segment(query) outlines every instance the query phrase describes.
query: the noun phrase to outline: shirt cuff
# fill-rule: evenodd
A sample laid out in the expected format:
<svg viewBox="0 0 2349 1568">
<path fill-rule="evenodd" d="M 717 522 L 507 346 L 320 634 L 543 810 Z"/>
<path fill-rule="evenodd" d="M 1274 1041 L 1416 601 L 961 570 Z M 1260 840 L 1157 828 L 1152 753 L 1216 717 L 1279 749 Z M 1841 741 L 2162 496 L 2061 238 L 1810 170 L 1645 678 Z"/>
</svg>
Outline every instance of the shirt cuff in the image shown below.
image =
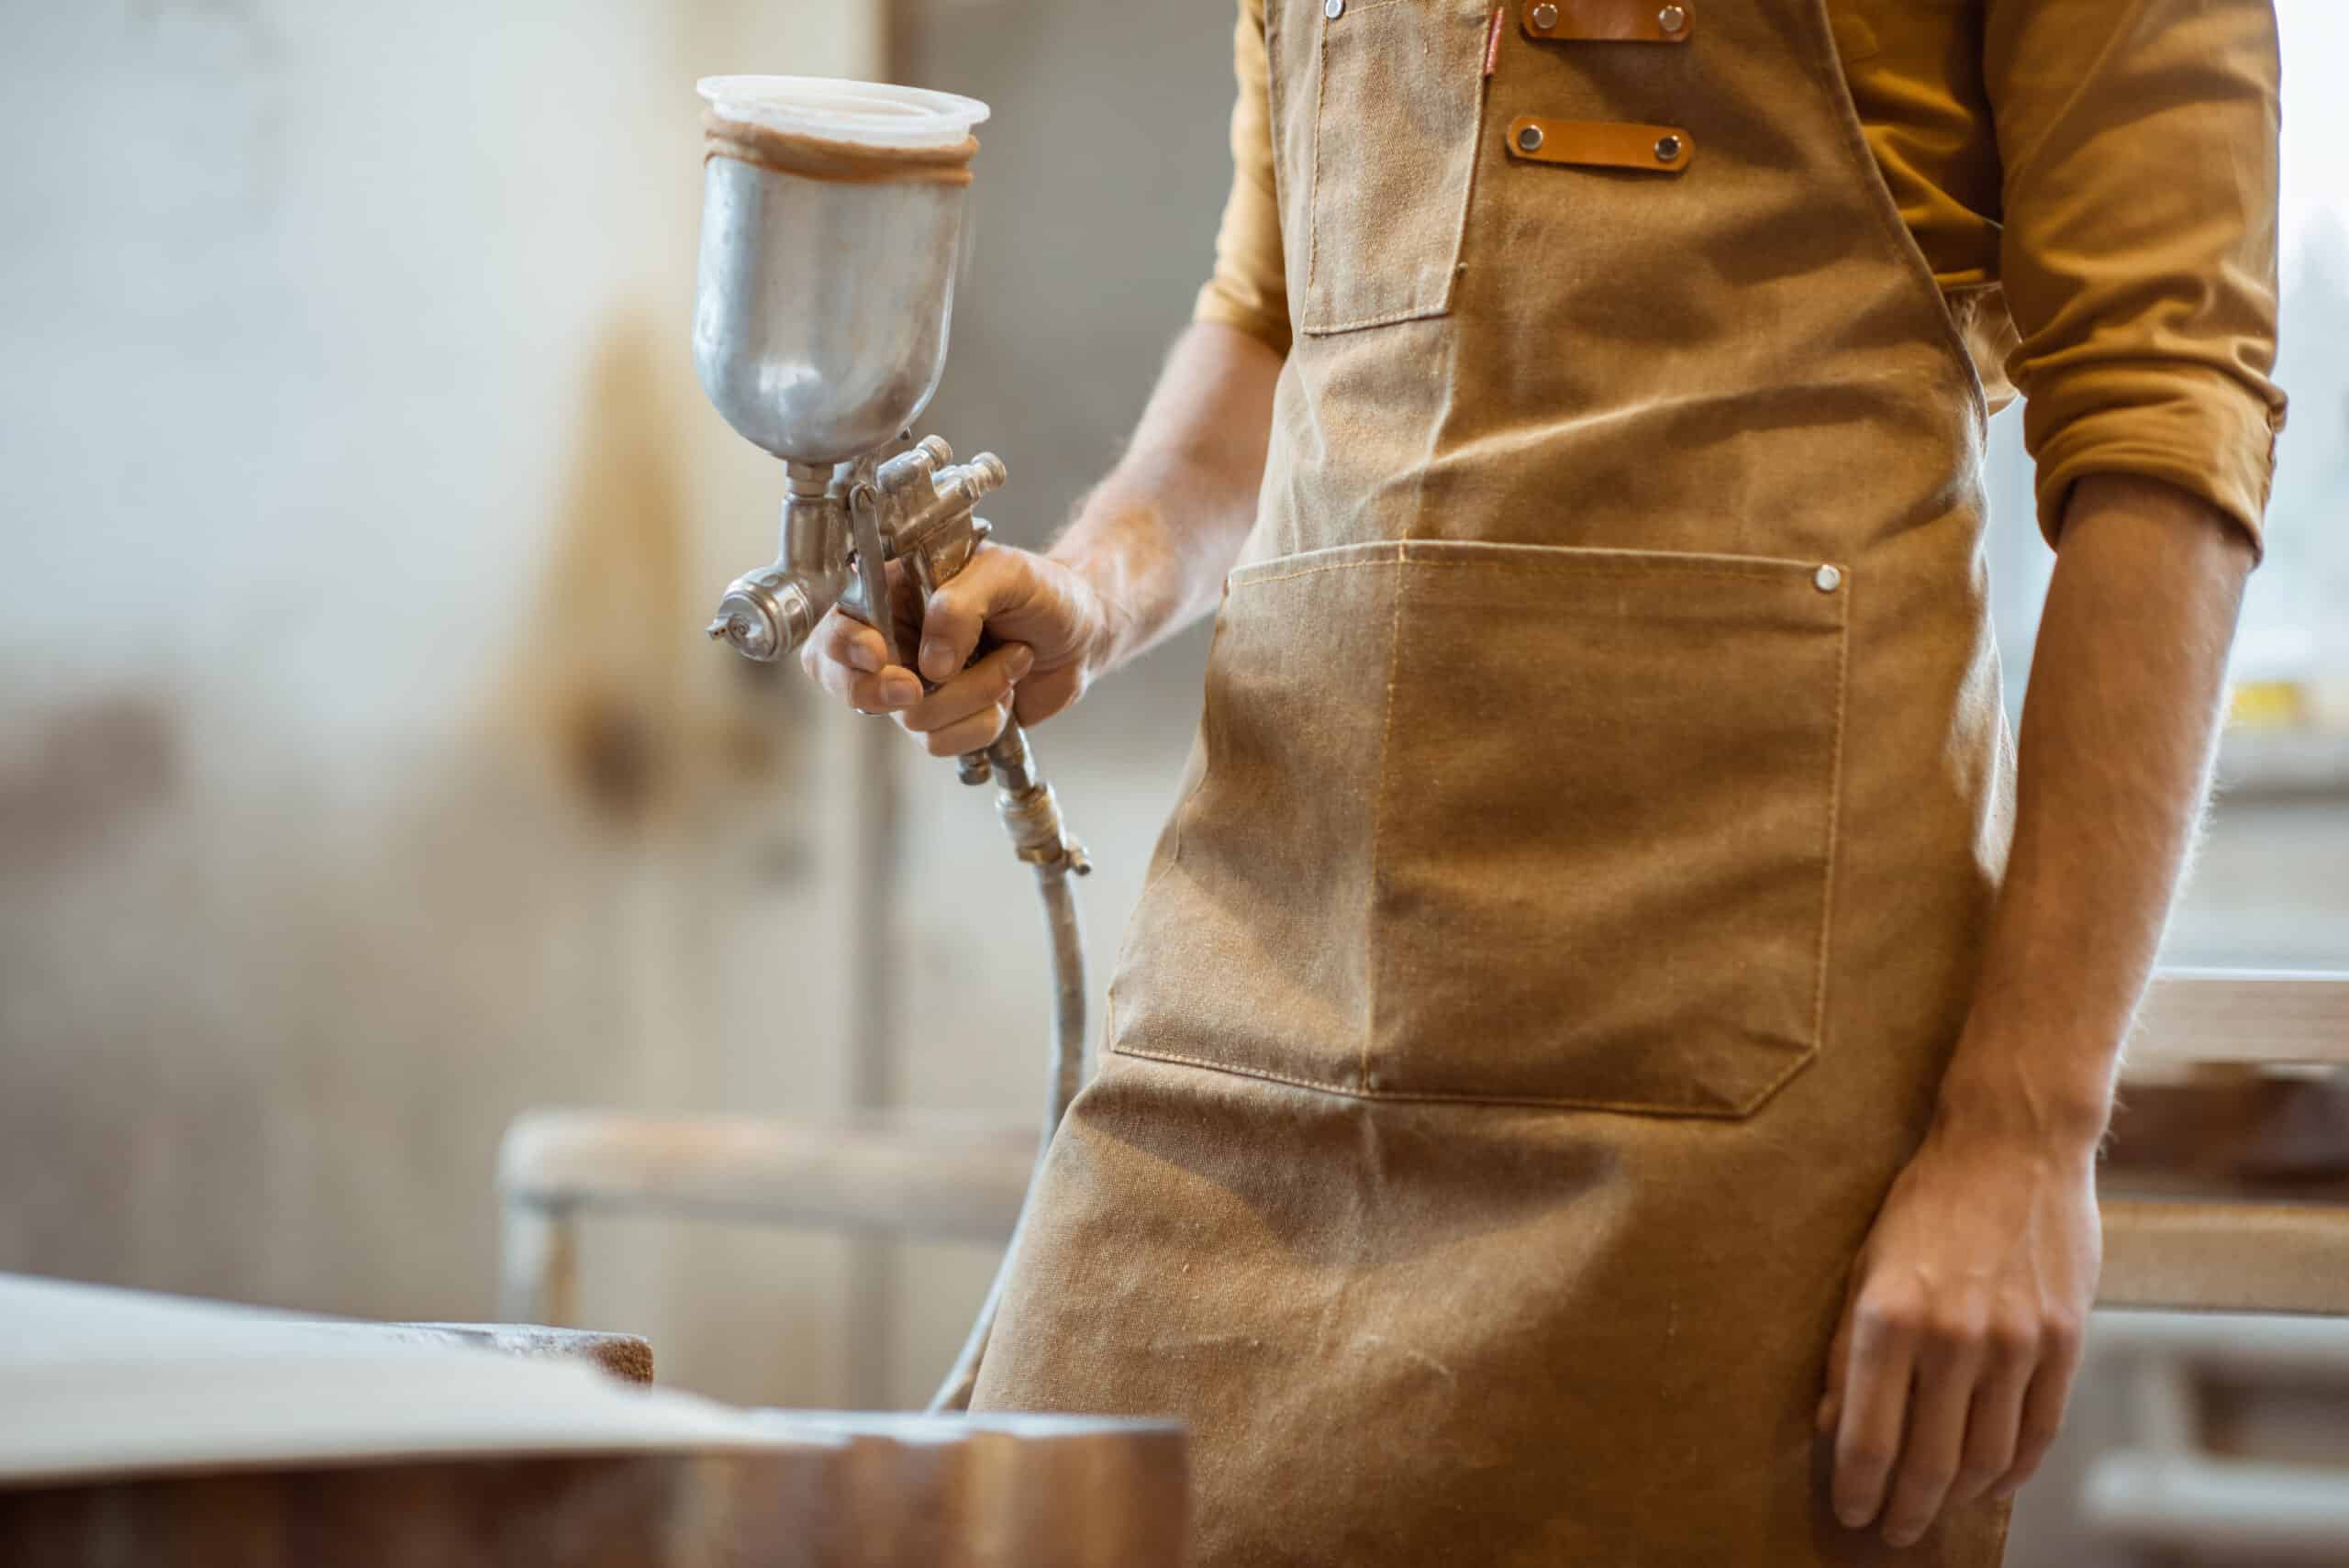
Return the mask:
<svg viewBox="0 0 2349 1568">
<path fill-rule="evenodd" d="M 2079 480 L 2096 473 L 2129 474 L 2166 483 L 2208 503 L 2242 530 L 2253 546 L 2254 564 L 2264 553 L 2264 518 L 2272 484 L 2276 438 L 2284 419 L 2280 400 L 2274 407 L 2223 373 L 2166 364 L 2157 373 L 2144 367 L 2100 367 L 2095 373 L 2064 376 L 2056 386 L 2032 389 L 2025 402 L 2026 438 L 2036 462 L 2038 524 L 2051 546 L 2057 546 L 2071 490 Z"/>
</svg>

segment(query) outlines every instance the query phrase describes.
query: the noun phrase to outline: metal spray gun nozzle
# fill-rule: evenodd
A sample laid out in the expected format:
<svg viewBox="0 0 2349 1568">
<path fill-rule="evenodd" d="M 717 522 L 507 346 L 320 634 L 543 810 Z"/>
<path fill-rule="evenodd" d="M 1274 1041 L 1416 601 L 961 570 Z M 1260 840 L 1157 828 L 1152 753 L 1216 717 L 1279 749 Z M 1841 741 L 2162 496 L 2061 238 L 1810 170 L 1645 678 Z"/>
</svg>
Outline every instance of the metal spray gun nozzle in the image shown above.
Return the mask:
<svg viewBox="0 0 2349 1568">
<path fill-rule="evenodd" d="M 926 595 L 963 569 L 989 528 L 972 512 L 978 499 L 1008 481 L 1002 460 L 985 452 L 959 466 L 944 440 L 932 437 L 884 462 L 863 458 L 829 470 L 793 463 L 777 562 L 730 583 L 706 633 L 754 661 L 772 662 L 802 645 L 818 620 L 837 603 L 881 630 L 894 663 L 906 663 L 896 650 L 893 618 L 876 609 L 886 598 L 886 564 L 903 559 Z"/>
<path fill-rule="evenodd" d="M 849 576 L 844 470 L 852 466 L 793 462 L 786 463 L 789 485 L 784 504 L 777 561 L 735 579 L 727 588 L 707 633 L 712 639 L 726 641 L 745 657 L 763 662 L 778 660 L 805 642 L 816 624 L 839 598 Z"/>
</svg>

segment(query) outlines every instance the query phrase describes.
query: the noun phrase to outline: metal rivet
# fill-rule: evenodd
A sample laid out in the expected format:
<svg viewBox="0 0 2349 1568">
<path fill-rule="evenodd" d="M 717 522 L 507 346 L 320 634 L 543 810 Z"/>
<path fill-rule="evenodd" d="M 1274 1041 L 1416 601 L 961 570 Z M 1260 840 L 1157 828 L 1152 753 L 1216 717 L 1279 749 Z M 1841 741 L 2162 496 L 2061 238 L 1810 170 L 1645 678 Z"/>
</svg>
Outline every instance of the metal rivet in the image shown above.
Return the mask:
<svg viewBox="0 0 2349 1568">
<path fill-rule="evenodd" d="M 1670 163 L 1678 159 L 1683 150 L 1682 139 L 1678 136 L 1667 134 L 1657 140 L 1654 147 L 1654 154 L 1660 162 Z"/>
<path fill-rule="evenodd" d="M 1325 0 L 1324 14 L 1329 20 L 1336 20 L 1341 16 L 1344 8 L 1344 0 Z"/>
<path fill-rule="evenodd" d="M 1841 571 L 1833 564 L 1821 564 L 1817 569 L 1812 579 L 1816 588 L 1822 593 L 1832 593 L 1840 587 L 1842 578 Z"/>
<path fill-rule="evenodd" d="M 1687 27 L 1687 16 L 1686 9 L 1681 5 L 1665 5 L 1658 14 L 1658 24 L 1662 31 L 1668 35 L 1677 34 Z"/>
<path fill-rule="evenodd" d="M 1532 6 L 1530 18 L 1536 30 L 1546 32 L 1552 30 L 1557 25 L 1558 16 L 1556 5 L 1544 2 Z"/>
<path fill-rule="evenodd" d="M 1516 141 L 1518 148 L 1522 151 L 1530 153 L 1538 150 L 1542 144 L 1543 133 L 1538 126 L 1527 125 L 1517 133 Z"/>
</svg>

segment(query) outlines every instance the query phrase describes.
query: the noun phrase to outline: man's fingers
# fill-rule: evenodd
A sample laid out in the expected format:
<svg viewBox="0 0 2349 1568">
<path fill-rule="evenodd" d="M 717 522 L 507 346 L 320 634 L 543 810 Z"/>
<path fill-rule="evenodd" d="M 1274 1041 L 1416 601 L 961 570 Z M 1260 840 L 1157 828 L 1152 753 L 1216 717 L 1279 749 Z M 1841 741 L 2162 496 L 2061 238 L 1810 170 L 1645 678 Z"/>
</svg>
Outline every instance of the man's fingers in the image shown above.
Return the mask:
<svg viewBox="0 0 2349 1568">
<path fill-rule="evenodd" d="M 1907 1547 L 1921 1538 L 1940 1511 L 1958 1474 L 1976 1385 L 1983 1369 L 1983 1335 L 1972 1327 L 1942 1327 L 1928 1336 L 1918 1358 L 1916 1385 L 1901 1456 L 1883 1518 L 1884 1539 L 1896 1547 Z"/>
<path fill-rule="evenodd" d="M 1034 672 L 1020 680 L 1015 699 L 1015 716 L 1024 726 L 1039 724 L 1069 707 L 1084 692 L 1086 674 L 1081 665 L 1072 662 L 1046 671 Z"/>
<path fill-rule="evenodd" d="M 1843 1303 L 1827 1356 L 1824 1395 L 1818 1411 L 1817 1427 L 1821 1436 L 1834 1433 L 1840 1419 L 1849 1352 L 1859 1267 L 1855 1264 L 1846 1289 Z"/>
<path fill-rule="evenodd" d="M 1033 651 L 1022 643 L 1000 646 L 929 694 L 899 717 L 899 721 L 910 733 L 930 734 L 952 727 L 989 710 L 1005 707 L 1017 683 L 1034 663 Z"/>
<path fill-rule="evenodd" d="M 921 701 L 921 685 L 910 672 L 899 667 L 892 667 L 879 675 L 856 673 L 848 677 L 843 694 L 854 710 L 870 716 L 908 709 Z"/>
<path fill-rule="evenodd" d="M 982 550 L 962 572 L 931 595 L 926 607 L 917 664 L 921 673 L 934 683 L 947 683 L 972 658 L 986 619 L 1002 608 L 1016 585 L 1007 574 L 1005 554 Z"/>
<path fill-rule="evenodd" d="M 1854 1310 L 1835 1451 L 1832 1497 L 1836 1517 L 1849 1528 L 1861 1529 L 1875 1519 L 1882 1507 L 1887 1481 L 1900 1451 L 1920 1334 L 1917 1321 L 1904 1311 L 1870 1300 L 1863 1294 Z"/>
<path fill-rule="evenodd" d="M 922 699 L 921 685 L 909 671 L 894 666 L 878 675 L 860 673 L 833 661 L 818 662 L 815 672 L 819 684 L 829 693 L 843 699 L 852 709 L 868 714 L 892 712 L 911 707 Z"/>
<path fill-rule="evenodd" d="M 863 713 L 885 713 L 908 708 L 922 700 L 921 685 L 909 671 L 893 666 L 876 675 L 859 672 L 838 661 L 828 659 L 813 662 L 812 671 L 821 687 Z"/>
<path fill-rule="evenodd" d="M 2036 1472 L 2057 1437 L 2082 1352 L 2080 1327 L 2076 1323 L 2059 1321 L 2043 1325 L 2040 1360 L 2022 1404 L 2013 1465 L 1992 1487 L 1992 1496 L 2009 1498 Z"/>
<path fill-rule="evenodd" d="M 928 733 L 923 738 L 927 751 L 934 757 L 952 757 L 984 749 L 1001 734 L 1009 717 L 1009 703 L 1007 699 L 959 722 Z"/>
<path fill-rule="evenodd" d="M 2039 1340 L 2036 1321 L 2018 1320 L 1993 1327 L 1984 1375 L 1976 1386 L 1953 1496 L 1965 1503 L 1979 1499 L 2011 1469 L 2017 1457 L 2019 1431 L 2026 1396 L 2038 1362 Z"/>
<path fill-rule="evenodd" d="M 803 669 L 826 691 L 862 713 L 877 714 L 909 708 L 922 699 L 921 684 L 907 668 L 885 665 L 885 654 L 880 636 L 872 627 L 835 608 L 823 618 L 800 651 Z"/>
<path fill-rule="evenodd" d="M 878 673 L 885 664 L 885 647 L 879 633 L 868 625 L 835 608 L 828 612 L 802 649 L 802 664 L 807 673 L 823 682 L 825 665 L 837 665 L 846 671 Z M 835 689 L 827 682 L 827 689 Z"/>
</svg>

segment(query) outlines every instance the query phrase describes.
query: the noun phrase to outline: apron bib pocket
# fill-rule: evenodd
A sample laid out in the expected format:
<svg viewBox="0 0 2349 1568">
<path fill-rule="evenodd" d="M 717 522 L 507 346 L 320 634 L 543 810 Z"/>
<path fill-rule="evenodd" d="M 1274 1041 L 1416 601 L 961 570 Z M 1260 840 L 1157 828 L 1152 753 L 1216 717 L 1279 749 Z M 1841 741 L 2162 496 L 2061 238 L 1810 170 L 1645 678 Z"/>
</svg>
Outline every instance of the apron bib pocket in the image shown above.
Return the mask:
<svg viewBox="0 0 2349 1568">
<path fill-rule="evenodd" d="M 1314 116 L 1305 285 L 1297 328 L 1308 335 L 1330 334 L 1447 313 L 1464 232 L 1483 95 L 1483 59 L 1490 11 L 1480 0 L 1344 0 L 1319 17 L 1319 89 L 1313 103 L 1295 106 Z"/>
</svg>

